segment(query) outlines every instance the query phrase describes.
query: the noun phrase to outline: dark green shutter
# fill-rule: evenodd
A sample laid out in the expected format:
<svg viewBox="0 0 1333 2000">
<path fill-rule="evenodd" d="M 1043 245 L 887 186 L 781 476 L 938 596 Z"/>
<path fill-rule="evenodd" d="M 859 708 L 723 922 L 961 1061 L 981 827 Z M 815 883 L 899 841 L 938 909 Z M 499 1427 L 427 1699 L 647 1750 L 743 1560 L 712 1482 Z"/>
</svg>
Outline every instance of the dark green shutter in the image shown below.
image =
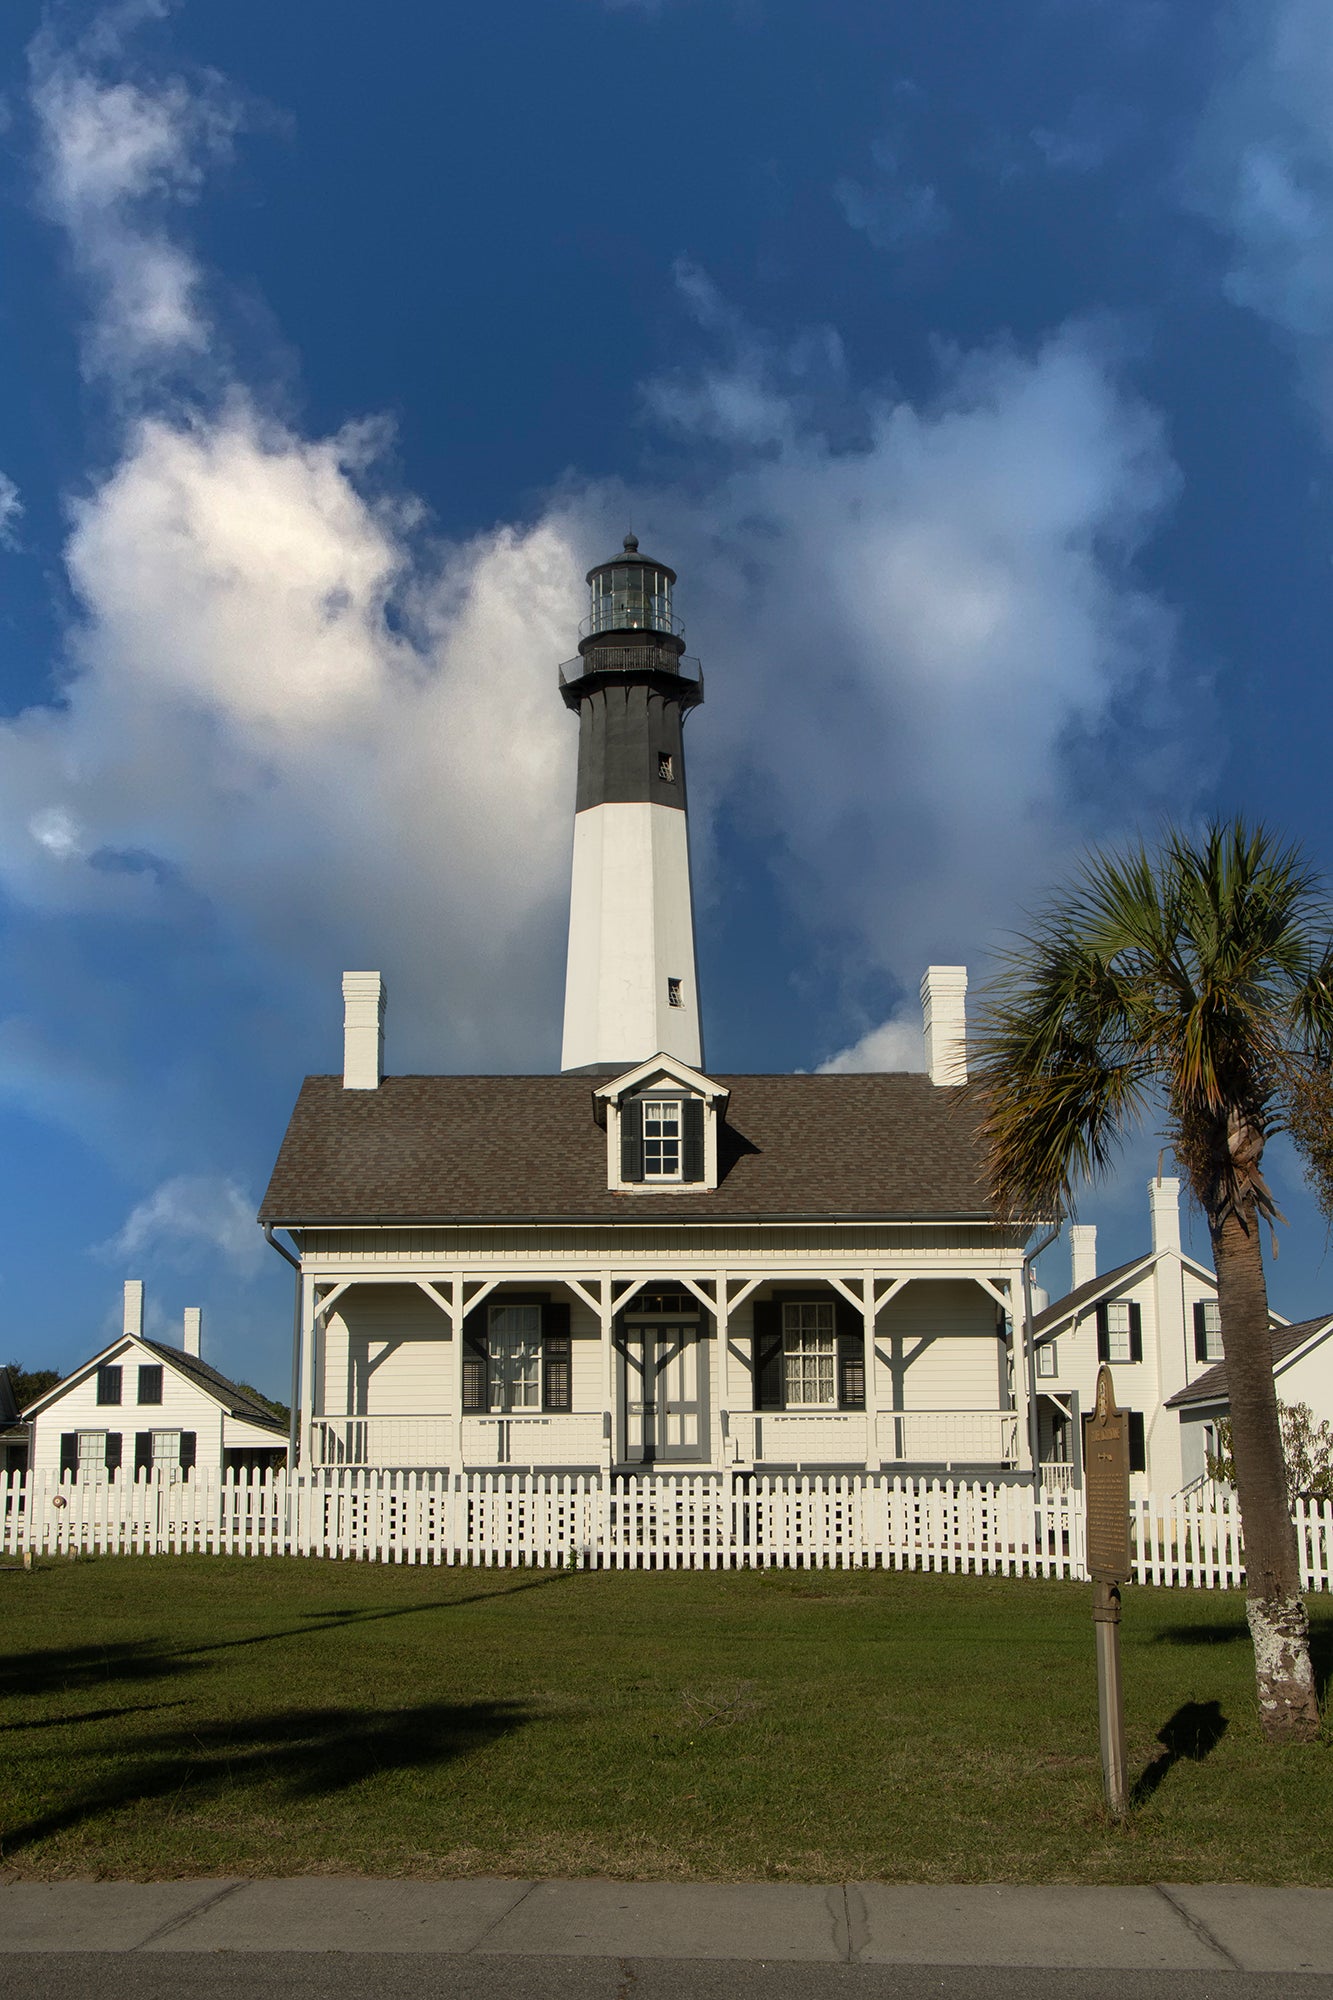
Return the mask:
<svg viewBox="0 0 1333 2000">
<path fill-rule="evenodd" d="M 1141 1362 L 1143 1357 L 1142 1348 L 1141 1309 L 1138 1303 L 1129 1302 L 1129 1334 L 1130 1362 L 1135 1363 Z"/>
<path fill-rule="evenodd" d="M 78 1433 L 61 1433 L 60 1446 L 60 1473 L 62 1478 L 68 1475 L 73 1476 L 77 1474 L 78 1462 Z"/>
<path fill-rule="evenodd" d="M 137 1400 L 140 1405 L 161 1405 L 163 1400 L 163 1369 L 161 1364 L 154 1365 L 141 1365 L 138 1370 L 138 1383 Z"/>
<path fill-rule="evenodd" d="M 1131 1472 L 1146 1472 L 1145 1418 L 1142 1412 L 1130 1410 L 1125 1412 L 1128 1430 L 1129 1468 Z"/>
<path fill-rule="evenodd" d="M 104 1464 L 108 1475 L 112 1475 L 119 1470 L 122 1462 L 122 1434 L 107 1432 L 105 1441 Z"/>
<path fill-rule="evenodd" d="M 842 1410 L 864 1410 L 866 1406 L 864 1316 L 840 1298 L 835 1305 L 835 1322 L 837 1330 L 838 1403 Z"/>
<path fill-rule="evenodd" d="M 754 1406 L 756 1410 L 782 1410 L 785 1405 L 781 1305 L 776 1301 L 757 1302 L 753 1309 L 753 1372 Z"/>
<path fill-rule="evenodd" d="M 182 1431 L 180 1435 L 179 1465 L 182 1473 L 187 1473 L 194 1468 L 196 1460 L 197 1434 L 193 1431 Z"/>
<path fill-rule="evenodd" d="M 704 1146 L 704 1104 L 698 1097 L 687 1097 L 683 1102 L 682 1181 L 687 1182 L 702 1182 L 705 1177 Z"/>
<path fill-rule="evenodd" d="M 97 1370 L 97 1402 L 99 1406 L 120 1406 L 122 1399 L 122 1368 L 117 1365 L 103 1365 Z"/>
<path fill-rule="evenodd" d="M 1195 1302 L 1193 1309 L 1195 1356 L 1196 1360 L 1203 1362 L 1209 1360 L 1208 1347 L 1208 1331 L 1206 1321 L 1206 1302 L 1201 1300 Z"/>
<path fill-rule="evenodd" d="M 484 1303 L 465 1314 L 463 1325 L 464 1354 L 463 1359 L 463 1409 L 465 1413 L 484 1413 L 488 1407 L 488 1355 L 486 1335 L 487 1308 Z"/>
<path fill-rule="evenodd" d="M 571 1388 L 571 1358 L 570 1307 L 567 1302 L 546 1304 L 542 1309 L 542 1390 L 543 1408 L 548 1412 L 568 1412 L 572 1409 Z"/>
<path fill-rule="evenodd" d="M 151 1473 L 153 1462 L 153 1446 L 152 1431 L 135 1433 L 135 1461 L 134 1468 L 136 1481 L 141 1473 Z"/>
<path fill-rule="evenodd" d="M 621 1181 L 627 1183 L 638 1183 L 644 1181 L 643 1136 L 643 1105 L 640 1099 L 630 1098 L 623 1103 L 621 1109 Z"/>
<path fill-rule="evenodd" d="M 1097 1331 L 1097 1357 L 1099 1362 L 1109 1362 L 1109 1340 L 1108 1309 L 1105 1303 L 1098 1306 L 1096 1315 Z"/>
</svg>

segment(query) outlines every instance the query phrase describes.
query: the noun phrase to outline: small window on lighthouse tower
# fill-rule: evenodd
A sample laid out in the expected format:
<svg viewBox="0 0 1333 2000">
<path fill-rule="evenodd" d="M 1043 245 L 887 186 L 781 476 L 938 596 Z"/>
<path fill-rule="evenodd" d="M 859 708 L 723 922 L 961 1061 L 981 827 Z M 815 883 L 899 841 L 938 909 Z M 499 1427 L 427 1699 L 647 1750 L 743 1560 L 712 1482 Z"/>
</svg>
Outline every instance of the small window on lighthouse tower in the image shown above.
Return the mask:
<svg viewBox="0 0 1333 2000">
<path fill-rule="evenodd" d="M 674 759 L 672 753 L 662 752 L 658 756 L 658 775 L 660 780 L 667 782 L 674 782 Z"/>
<path fill-rule="evenodd" d="M 669 977 L 667 982 L 668 986 L 668 1000 L 670 1007 L 683 1007 L 682 986 L 682 979 Z"/>
</svg>

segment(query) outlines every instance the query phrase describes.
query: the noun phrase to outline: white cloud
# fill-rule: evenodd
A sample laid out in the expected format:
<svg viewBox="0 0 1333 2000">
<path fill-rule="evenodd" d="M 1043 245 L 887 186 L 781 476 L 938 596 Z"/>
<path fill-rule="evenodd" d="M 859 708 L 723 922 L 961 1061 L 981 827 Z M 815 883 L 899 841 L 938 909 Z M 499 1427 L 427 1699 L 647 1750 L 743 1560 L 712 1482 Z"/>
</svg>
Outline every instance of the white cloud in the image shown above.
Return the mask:
<svg viewBox="0 0 1333 2000">
<path fill-rule="evenodd" d="M 914 180 L 903 170 L 897 145 L 888 139 L 879 139 L 871 147 L 875 175 L 869 184 L 845 177 L 835 184 L 834 195 L 850 227 L 864 233 L 874 247 L 892 253 L 944 236 L 953 225 L 949 210 L 933 184 Z"/>
<path fill-rule="evenodd" d="M 255 1203 L 236 1182 L 223 1177 L 180 1174 L 165 1181 L 134 1207 L 121 1229 L 98 1252 L 109 1259 L 130 1266 L 145 1259 L 189 1260 L 201 1251 L 218 1254 L 240 1274 L 253 1277 L 265 1261 L 266 1245 L 254 1219 Z"/>
<path fill-rule="evenodd" d="M 817 1074 L 833 1074 L 874 1072 L 925 1071 L 926 1064 L 922 1018 L 918 1011 L 897 1013 L 866 1032 L 858 1041 L 819 1064 Z"/>
<path fill-rule="evenodd" d="M 930 407 L 901 402 L 868 411 L 863 444 L 839 450 L 791 416 L 774 451 L 721 475 L 704 508 L 660 496 L 654 503 L 689 602 L 691 630 L 707 632 L 708 704 L 690 747 L 695 771 L 770 843 L 774 871 L 812 928 L 851 938 L 850 956 L 887 970 L 913 992 L 925 963 L 972 960 L 1084 840 L 1164 804 L 1187 805 L 1186 785 L 1201 781 L 1162 749 L 1152 713 L 1169 681 L 1174 635 L 1171 617 L 1135 580 L 1131 557 L 1177 489 L 1157 418 L 1121 382 L 1107 334 L 1071 326 L 1028 355 L 1002 349 L 943 362 L 943 392 Z M 778 396 L 771 371 L 756 378 L 755 396 Z M 1134 711 L 1132 727 L 1114 726 L 1119 707 Z"/>
<path fill-rule="evenodd" d="M 13 548 L 17 546 L 16 523 L 24 511 L 18 487 L 14 481 L 4 473 L 0 471 L 0 547 Z"/>
<path fill-rule="evenodd" d="M 1232 253 L 1226 284 L 1229 296 L 1293 338 L 1302 360 L 1309 389 L 1326 423 L 1333 432 L 1333 122 L 1333 17 L 1321 0 L 1248 0 L 1223 17 L 1218 82 L 1203 120 L 1189 174 L 1190 199 L 1230 238 Z"/>
<path fill-rule="evenodd" d="M 66 231 L 77 268 L 95 293 L 96 309 L 86 355 L 90 370 L 127 382 L 141 369 L 180 354 L 203 354 L 210 330 L 200 302 L 201 277 L 193 259 L 167 232 L 165 211 L 198 195 L 207 165 L 227 155 L 240 115 L 212 78 L 193 90 L 180 77 L 149 85 L 103 74 L 105 62 L 123 60 L 122 34 L 114 16 L 104 16 L 98 29 L 74 50 L 62 50 L 49 35 L 40 35 L 32 49 L 32 102 L 41 135 L 41 193 L 45 209 Z"/>
</svg>

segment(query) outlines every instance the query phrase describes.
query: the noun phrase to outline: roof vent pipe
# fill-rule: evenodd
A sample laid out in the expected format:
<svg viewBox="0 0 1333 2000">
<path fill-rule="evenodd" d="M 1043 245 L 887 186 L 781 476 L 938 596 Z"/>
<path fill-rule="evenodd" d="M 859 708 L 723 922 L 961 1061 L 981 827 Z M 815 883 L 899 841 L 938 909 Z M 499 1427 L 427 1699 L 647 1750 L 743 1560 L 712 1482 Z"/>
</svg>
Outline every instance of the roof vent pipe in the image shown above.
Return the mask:
<svg viewBox="0 0 1333 2000">
<path fill-rule="evenodd" d="M 932 1083 L 939 1085 L 961 1085 L 967 1082 L 965 998 L 968 980 L 966 966 L 929 966 L 920 985 L 927 1067 Z"/>
<path fill-rule="evenodd" d="M 383 1028 L 386 994 L 383 980 L 379 971 L 348 971 L 343 974 L 342 986 L 345 1010 L 344 1033 L 344 1089 L 378 1089 L 383 1073 Z"/>
<path fill-rule="evenodd" d="M 143 1326 L 143 1304 L 144 1286 L 142 1280 L 126 1280 L 123 1289 L 123 1335 L 142 1338 Z"/>
</svg>

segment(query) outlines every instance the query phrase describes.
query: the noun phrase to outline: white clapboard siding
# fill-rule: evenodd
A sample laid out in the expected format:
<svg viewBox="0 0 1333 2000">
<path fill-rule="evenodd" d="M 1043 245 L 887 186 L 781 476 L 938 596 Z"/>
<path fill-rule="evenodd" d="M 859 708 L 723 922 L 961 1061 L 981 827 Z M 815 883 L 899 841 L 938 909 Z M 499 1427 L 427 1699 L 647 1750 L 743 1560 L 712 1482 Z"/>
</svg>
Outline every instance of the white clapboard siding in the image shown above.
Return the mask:
<svg viewBox="0 0 1333 2000">
<path fill-rule="evenodd" d="M 204 1467 L 188 1478 L 147 1477 L 80 1484 L 43 1472 L 10 1475 L 0 1490 L 0 1553 L 6 1556 L 163 1553 L 284 1554 L 383 1562 L 630 1568 L 865 1567 L 1085 1579 L 1083 1495 L 1002 1483 L 847 1474 L 744 1477 L 692 1473 L 616 1478 L 509 1470 L 396 1470 L 341 1464 L 289 1477 L 282 1471 L 246 1479 Z M 1236 1588 L 1244 1584 L 1243 1550 L 1234 1496 L 1137 1497 L 1130 1506 L 1135 1582 L 1168 1587 Z M 1299 1502 L 1295 1516 L 1306 1590 L 1333 1588 L 1333 1502 Z"/>
</svg>

